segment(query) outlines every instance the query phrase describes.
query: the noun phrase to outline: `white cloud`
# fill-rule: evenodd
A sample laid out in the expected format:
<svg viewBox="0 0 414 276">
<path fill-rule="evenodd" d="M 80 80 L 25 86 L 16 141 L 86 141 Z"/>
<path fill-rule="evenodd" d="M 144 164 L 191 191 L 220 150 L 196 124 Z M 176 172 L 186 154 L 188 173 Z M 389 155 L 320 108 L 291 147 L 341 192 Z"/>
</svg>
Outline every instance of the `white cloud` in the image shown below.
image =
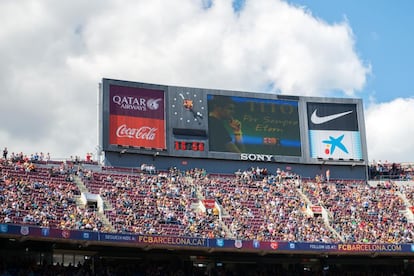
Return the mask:
<svg viewBox="0 0 414 276">
<path fill-rule="evenodd" d="M 365 117 L 367 133 L 368 153 L 370 160 L 396 162 L 413 162 L 414 158 L 414 144 L 411 139 L 414 137 L 414 98 L 403 99 L 398 98 L 390 102 L 378 104 L 373 104 L 365 111 Z"/>
<path fill-rule="evenodd" d="M 7 0 L 0 2 L 0 16 L 2 24 L 0 31 L 0 118 L 8 118 L 2 121 L 0 128 L 0 146 L 8 146 L 10 151 L 23 151 L 29 154 L 38 151 L 49 152 L 56 157 L 66 157 L 72 155 L 81 155 L 94 150 L 97 143 L 96 98 L 98 82 L 104 77 L 117 79 L 174 85 L 262 92 L 272 86 L 277 93 L 316 96 L 359 96 L 371 68 L 356 54 L 354 37 L 347 21 L 331 25 L 313 16 L 307 10 L 275 0 L 261 0 L 247 1 L 242 11 L 234 14 L 231 0 L 212 1 L 210 7 L 203 0 L 103 1 L 86 1 L 77 0 L 65 3 L 48 0 L 31 1 L 27 0 L 16 1 Z"/>
</svg>

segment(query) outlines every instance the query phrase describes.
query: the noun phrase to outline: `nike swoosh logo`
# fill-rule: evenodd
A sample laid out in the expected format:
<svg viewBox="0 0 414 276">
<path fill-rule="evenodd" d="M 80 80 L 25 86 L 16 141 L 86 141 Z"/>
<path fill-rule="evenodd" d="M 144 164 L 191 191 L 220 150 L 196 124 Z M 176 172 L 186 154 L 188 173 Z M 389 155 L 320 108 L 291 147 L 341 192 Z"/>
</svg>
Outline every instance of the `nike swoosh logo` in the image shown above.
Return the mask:
<svg viewBox="0 0 414 276">
<path fill-rule="evenodd" d="M 333 120 L 344 116 L 349 114 L 353 112 L 352 110 L 344 112 L 321 117 L 317 115 L 317 109 L 315 109 L 311 116 L 311 122 L 314 124 L 322 124 Z"/>
</svg>

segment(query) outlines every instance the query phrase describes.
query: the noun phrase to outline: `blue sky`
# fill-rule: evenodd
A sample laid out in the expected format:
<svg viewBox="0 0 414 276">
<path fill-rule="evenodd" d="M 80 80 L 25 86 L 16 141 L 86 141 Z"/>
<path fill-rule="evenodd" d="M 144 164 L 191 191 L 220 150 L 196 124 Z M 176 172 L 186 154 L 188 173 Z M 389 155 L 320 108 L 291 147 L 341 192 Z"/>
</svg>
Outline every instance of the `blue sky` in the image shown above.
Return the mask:
<svg viewBox="0 0 414 276">
<path fill-rule="evenodd" d="M 88 152 L 96 153 L 98 144 L 97 115 L 97 97 L 98 83 L 105 78 L 179 86 L 259 92 L 304 96 L 362 98 L 364 102 L 364 110 L 369 159 L 396 162 L 414 162 L 414 98 L 412 69 L 413 59 L 413 1 L 350 1 L 212 0 L 126 0 L 122 1 L 100 0 L 75 0 L 68 2 L 45 0 L 2 0 L 0 4 L 0 99 L 0 147 L 8 147 L 10 152 L 50 152 L 52 158 L 66 158 L 70 156 L 84 156 Z"/>
<path fill-rule="evenodd" d="M 293 0 L 287 2 L 297 5 L 306 7 L 314 16 L 331 24 L 337 23 L 346 20 L 354 33 L 356 51 L 361 58 L 372 65 L 372 73 L 368 77 L 366 85 L 363 89 L 365 102 L 369 101 L 368 95 L 374 97 L 376 101 L 383 102 L 390 101 L 397 97 L 412 97 L 414 84 L 413 72 L 412 67 L 414 63 L 414 38 L 412 34 L 414 23 L 414 18 L 412 14 L 414 10 L 414 2 L 405 0 L 395 1 L 379 1 L 369 0 L 359 1 L 317 0 L 313 1 L 301 0 Z"/>
</svg>

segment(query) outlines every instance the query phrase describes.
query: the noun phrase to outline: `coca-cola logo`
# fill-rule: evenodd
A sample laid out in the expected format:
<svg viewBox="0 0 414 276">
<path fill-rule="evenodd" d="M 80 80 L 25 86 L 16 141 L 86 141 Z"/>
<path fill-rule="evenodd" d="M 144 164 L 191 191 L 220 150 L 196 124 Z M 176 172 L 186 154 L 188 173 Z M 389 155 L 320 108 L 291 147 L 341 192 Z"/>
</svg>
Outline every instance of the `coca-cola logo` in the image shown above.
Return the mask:
<svg viewBox="0 0 414 276">
<path fill-rule="evenodd" d="M 155 140 L 156 136 L 157 128 L 147 127 L 149 126 L 143 126 L 139 128 L 128 128 L 126 124 L 122 124 L 124 125 L 119 126 L 116 132 L 117 137 L 122 138 L 133 138 L 141 140 Z"/>
</svg>

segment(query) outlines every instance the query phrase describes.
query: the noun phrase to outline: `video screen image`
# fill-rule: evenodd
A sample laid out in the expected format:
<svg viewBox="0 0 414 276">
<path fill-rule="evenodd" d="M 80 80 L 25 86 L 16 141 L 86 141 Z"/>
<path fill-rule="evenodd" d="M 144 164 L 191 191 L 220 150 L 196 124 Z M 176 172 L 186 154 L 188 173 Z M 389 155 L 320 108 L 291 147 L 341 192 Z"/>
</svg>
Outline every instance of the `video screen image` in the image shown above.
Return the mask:
<svg viewBox="0 0 414 276">
<path fill-rule="evenodd" d="M 215 95 L 207 94 L 208 106 L 208 127 L 209 151 L 226 152 L 255 153 L 288 156 L 301 156 L 301 147 L 299 121 L 298 106 L 298 101 L 292 100 L 283 100 L 261 99 L 245 97 Z"/>
</svg>

